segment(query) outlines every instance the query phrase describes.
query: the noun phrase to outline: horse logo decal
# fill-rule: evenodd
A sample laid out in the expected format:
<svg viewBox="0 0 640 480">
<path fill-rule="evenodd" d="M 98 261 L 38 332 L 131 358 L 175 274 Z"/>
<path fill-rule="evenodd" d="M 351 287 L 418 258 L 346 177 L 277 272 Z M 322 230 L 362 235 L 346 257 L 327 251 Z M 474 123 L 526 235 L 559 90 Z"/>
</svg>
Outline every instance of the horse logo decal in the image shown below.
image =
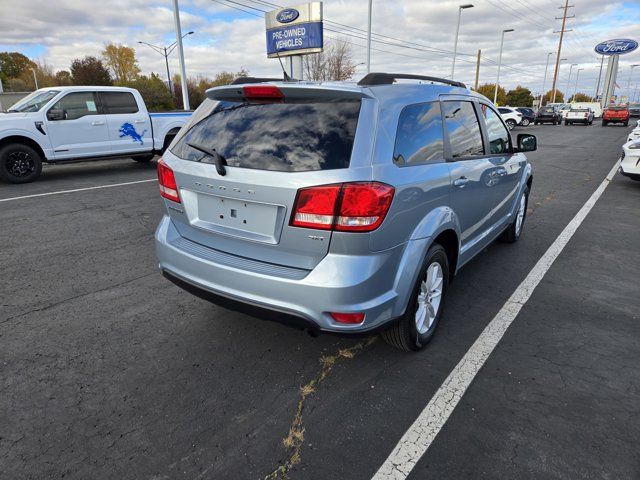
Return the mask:
<svg viewBox="0 0 640 480">
<path fill-rule="evenodd" d="M 144 143 L 142 138 L 146 132 L 146 129 L 140 134 L 137 133 L 134 126 L 130 123 L 126 122 L 119 128 L 120 138 L 127 137 L 131 137 L 134 142 L 139 142 L 142 146 Z"/>
</svg>

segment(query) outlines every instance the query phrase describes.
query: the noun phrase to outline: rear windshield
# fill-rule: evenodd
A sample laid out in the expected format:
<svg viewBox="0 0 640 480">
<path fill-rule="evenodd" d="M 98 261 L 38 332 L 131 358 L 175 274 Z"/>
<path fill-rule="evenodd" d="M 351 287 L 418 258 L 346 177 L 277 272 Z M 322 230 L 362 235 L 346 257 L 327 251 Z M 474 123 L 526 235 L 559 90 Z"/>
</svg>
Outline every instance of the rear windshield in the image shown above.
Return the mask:
<svg viewBox="0 0 640 480">
<path fill-rule="evenodd" d="M 552 113 L 556 110 L 552 107 L 544 107 L 541 111 L 544 113 Z"/>
<path fill-rule="evenodd" d="M 171 152 L 180 158 L 193 161 L 201 160 L 204 154 L 188 145 L 190 143 L 216 150 L 227 162 L 229 166 L 255 169 L 292 172 L 326 170 L 344 168 L 349 166 L 360 108 L 361 100 L 345 101 L 316 101 L 306 100 L 302 102 L 272 103 L 255 103 L 219 101 L 205 118 L 194 124 L 171 148 Z"/>
<path fill-rule="evenodd" d="M 615 111 L 626 111 L 627 109 L 627 107 L 610 107 L 606 110 Z"/>
</svg>

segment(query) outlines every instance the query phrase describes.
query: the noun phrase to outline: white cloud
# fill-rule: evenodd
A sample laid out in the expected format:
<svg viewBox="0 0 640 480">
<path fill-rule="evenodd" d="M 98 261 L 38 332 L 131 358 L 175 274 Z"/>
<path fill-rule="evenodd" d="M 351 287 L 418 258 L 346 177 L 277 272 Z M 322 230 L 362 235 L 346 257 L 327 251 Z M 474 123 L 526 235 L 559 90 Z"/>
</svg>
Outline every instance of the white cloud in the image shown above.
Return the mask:
<svg viewBox="0 0 640 480">
<path fill-rule="evenodd" d="M 57 69 L 67 68 L 73 59 L 85 55 L 98 55 L 106 42 L 116 42 L 135 47 L 142 70 L 165 73 L 163 57 L 137 41 L 162 45 L 171 43 L 175 37 L 171 2 L 158 0 L 105 0 L 101 3 L 82 0 L 1 0 L 0 45 L 25 47 L 43 46 L 45 59 Z M 547 53 L 557 50 L 558 35 L 552 32 L 559 29 L 560 2 L 555 0 L 474 0 L 475 8 L 463 11 L 455 77 L 470 84 L 474 79 L 476 49 L 482 49 L 481 83 L 495 81 L 500 35 L 501 29 L 514 28 L 515 32 L 506 34 L 501 82 L 507 89 L 521 83 L 535 90 L 541 87 Z M 424 46 L 447 51 L 452 51 L 459 0 L 418 0 L 386 1 L 374 0 L 373 32 L 398 39 L 376 37 L 388 44 L 373 42 L 372 70 L 410 72 L 444 76 L 450 73 L 451 55 L 425 51 Z M 276 60 L 266 60 L 264 20 L 209 0 L 181 0 L 183 32 L 193 30 L 197 33 L 184 40 L 187 74 L 212 76 L 223 70 L 236 71 L 244 67 L 256 75 L 278 74 L 279 68 Z M 574 31 L 567 34 L 562 56 L 583 68 L 579 89 L 588 92 L 594 90 L 599 70 L 599 59 L 593 50 L 594 45 L 603 39 L 636 36 L 640 15 L 640 6 L 616 0 L 579 0 L 570 12 L 576 16 L 567 23 Z M 325 37 L 341 37 L 351 42 L 356 63 L 365 62 L 366 1 L 329 0 L 324 2 L 324 18 L 362 30 L 350 30 L 330 22 L 325 23 Z M 640 63 L 640 51 L 621 58 L 621 82 L 626 84 L 626 76 L 632 63 Z M 235 0 L 242 3 L 266 10 L 265 2 L 260 0 Z M 178 72 L 177 57 L 175 51 L 170 62 L 171 73 Z M 568 69 L 562 68 L 559 86 L 565 88 Z M 400 48 L 397 43 L 405 43 L 408 48 Z M 364 73 L 363 67 L 358 67 L 359 76 Z"/>
</svg>

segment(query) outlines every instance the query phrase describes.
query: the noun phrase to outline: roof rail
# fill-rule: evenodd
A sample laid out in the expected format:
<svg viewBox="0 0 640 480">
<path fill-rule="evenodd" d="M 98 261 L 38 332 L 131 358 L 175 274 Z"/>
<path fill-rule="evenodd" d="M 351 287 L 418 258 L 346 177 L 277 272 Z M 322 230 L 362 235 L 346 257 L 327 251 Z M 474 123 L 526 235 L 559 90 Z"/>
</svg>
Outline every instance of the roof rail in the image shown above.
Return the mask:
<svg viewBox="0 0 640 480">
<path fill-rule="evenodd" d="M 437 77 L 408 74 L 378 73 L 369 73 L 358 82 L 359 86 L 389 85 L 394 83 L 398 79 L 408 79 L 423 80 L 433 82 L 442 83 L 457 87 L 466 88 L 464 83 Z"/>
</svg>

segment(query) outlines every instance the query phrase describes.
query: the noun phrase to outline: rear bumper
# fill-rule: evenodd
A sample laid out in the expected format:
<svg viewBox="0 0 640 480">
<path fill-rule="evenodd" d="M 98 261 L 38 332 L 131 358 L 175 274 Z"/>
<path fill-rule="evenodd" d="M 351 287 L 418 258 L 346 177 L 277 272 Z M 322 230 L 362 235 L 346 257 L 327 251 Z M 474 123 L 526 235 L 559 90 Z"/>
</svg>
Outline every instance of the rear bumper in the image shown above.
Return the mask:
<svg viewBox="0 0 640 480">
<path fill-rule="evenodd" d="M 182 288 L 221 306 L 246 313 L 256 317 L 279 322 L 316 332 L 331 332 L 344 334 L 376 331 L 404 313 L 404 309 L 427 243 L 428 239 L 417 240 L 383 251 L 364 256 L 356 256 L 329 254 L 313 269 L 302 276 L 266 274 L 253 268 L 249 270 L 223 264 L 200 252 L 204 247 L 198 249 L 184 248 L 186 239 L 180 237 L 169 217 L 164 216 L 156 232 L 155 241 L 159 267 L 165 276 Z M 365 320 L 359 325 L 338 324 L 327 312 L 365 312 Z"/>
<path fill-rule="evenodd" d="M 619 170 L 622 175 L 633 177 L 633 178 L 640 177 L 640 155 L 631 155 L 625 154 L 620 165 L 620 169 Z"/>
</svg>

